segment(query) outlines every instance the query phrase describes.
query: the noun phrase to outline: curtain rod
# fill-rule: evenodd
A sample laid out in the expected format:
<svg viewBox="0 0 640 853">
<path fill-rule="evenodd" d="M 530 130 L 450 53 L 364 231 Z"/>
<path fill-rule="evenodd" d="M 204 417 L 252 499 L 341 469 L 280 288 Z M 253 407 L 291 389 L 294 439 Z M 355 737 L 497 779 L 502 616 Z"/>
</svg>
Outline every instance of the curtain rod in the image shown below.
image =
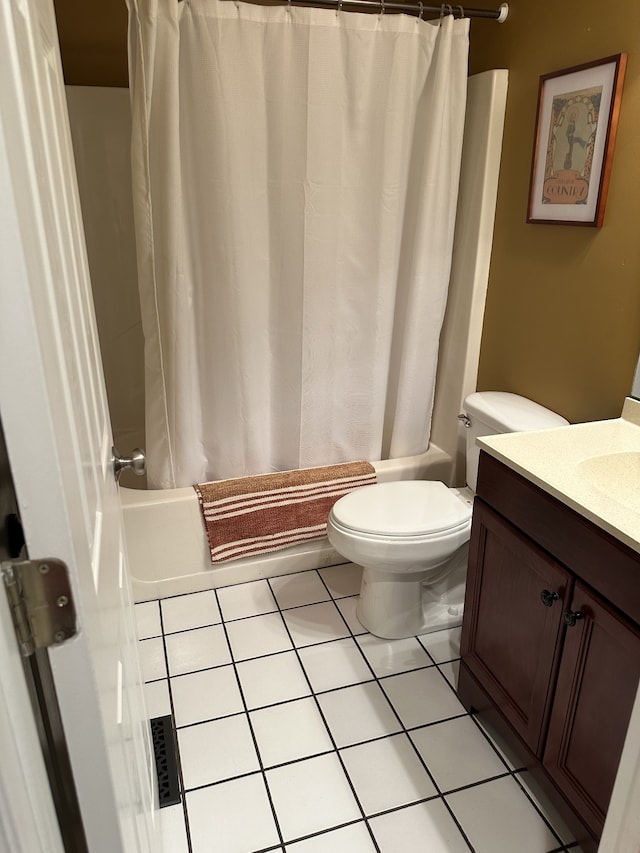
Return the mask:
<svg viewBox="0 0 640 853">
<path fill-rule="evenodd" d="M 451 14 L 460 18 L 464 17 L 496 20 L 499 24 L 507 20 L 509 9 L 507 2 L 502 3 L 498 10 L 476 9 L 465 8 L 460 5 L 443 4 L 438 6 L 425 5 L 417 0 L 411 3 L 393 2 L 386 2 L 386 0 L 293 0 L 294 5 L 331 6 L 340 8 L 347 7 L 369 8 L 376 9 L 383 13 L 387 10 L 407 12 L 421 17 L 425 14 L 442 16 Z M 292 5 L 292 0 L 281 0 Z"/>
</svg>

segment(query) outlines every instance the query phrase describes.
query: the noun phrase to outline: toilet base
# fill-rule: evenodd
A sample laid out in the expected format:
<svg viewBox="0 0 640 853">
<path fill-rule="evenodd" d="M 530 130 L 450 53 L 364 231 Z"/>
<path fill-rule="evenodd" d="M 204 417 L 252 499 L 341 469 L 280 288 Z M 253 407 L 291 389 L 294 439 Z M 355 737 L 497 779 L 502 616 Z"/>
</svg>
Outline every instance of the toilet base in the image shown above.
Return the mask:
<svg viewBox="0 0 640 853">
<path fill-rule="evenodd" d="M 421 621 L 420 626 L 415 630 L 407 630 L 406 625 L 390 625 L 388 621 L 381 622 L 375 618 L 371 621 L 367 612 L 363 614 L 360 600 L 356 608 L 356 615 L 361 624 L 372 634 L 383 639 L 401 639 L 416 636 L 450 628 L 462 626 L 463 604 L 456 608 L 435 604 L 430 608 L 428 622 Z"/>
<path fill-rule="evenodd" d="M 360 596 L 356 610 L 357 618 L 369 632 L 383 639 L 402 639 L 462 625 L 468 545 L 464 544 L 439 570 L 433 571 L 412 573 L 382 572 L 364 566 Z"/>
</svg>

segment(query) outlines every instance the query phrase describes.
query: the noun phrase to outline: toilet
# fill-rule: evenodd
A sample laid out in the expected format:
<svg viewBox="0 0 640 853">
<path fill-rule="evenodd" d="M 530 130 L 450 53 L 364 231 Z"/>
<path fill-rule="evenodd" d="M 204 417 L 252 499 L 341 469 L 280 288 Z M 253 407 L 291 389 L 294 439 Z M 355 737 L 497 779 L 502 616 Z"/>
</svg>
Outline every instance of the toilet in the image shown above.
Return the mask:
<svg viewBox="0 0 640 853">
<path fill-rule="evenodd" d="M 458 416 L 466 428 L 467 488 L 451 488 L 438 481 L 397 481 L 362 487 L 342 497 L 334 505 L 328 518 L 327 535 L 332 546 L 346 559 L 363 567 L 362 583 L 357 610 L 358 619 L 367 630 L 378 637 L 389 639 L 404 638 L 460 625 L 462 621 L 468 546 L 479 455 L 476 438 L 496 434 L 544 429 L 568 425 L 568 420 L 530 400 L 511 393 L 488 391 L 469 394 L 464 403 L 465 414 Z"/>
</svg>

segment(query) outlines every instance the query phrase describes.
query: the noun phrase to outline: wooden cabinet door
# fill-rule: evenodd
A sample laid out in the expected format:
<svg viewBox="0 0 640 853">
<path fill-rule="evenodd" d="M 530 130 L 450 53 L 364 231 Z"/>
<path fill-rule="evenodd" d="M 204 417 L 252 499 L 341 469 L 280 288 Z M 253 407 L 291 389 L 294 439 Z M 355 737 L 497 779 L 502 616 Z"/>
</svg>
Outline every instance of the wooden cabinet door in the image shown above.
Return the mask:
<svg viewBox="0 0 640 853">
<path fill-rule="evenodd" d="M 601 834 L 640 677 L 640 632 L 581 583 L 576 582 L 571 611 L 583 614 L 573 627 L 567 628 L 543 763 L 552 778 L 597 837 Z"/>
<path fill-rule="evenodd" d="M 516 731 L 537 755 L 541 755 L 557 668 L 563 631 L 562 614 L 571 593 L 572 580 L 569 574 L 548 555 L 476 497 L 469 553 L 469 564 L 462 641 L 462 658 L 472 673 Z M 546 607 L 540 598 L 544 591 L 559 596 Z"/>
</svg>

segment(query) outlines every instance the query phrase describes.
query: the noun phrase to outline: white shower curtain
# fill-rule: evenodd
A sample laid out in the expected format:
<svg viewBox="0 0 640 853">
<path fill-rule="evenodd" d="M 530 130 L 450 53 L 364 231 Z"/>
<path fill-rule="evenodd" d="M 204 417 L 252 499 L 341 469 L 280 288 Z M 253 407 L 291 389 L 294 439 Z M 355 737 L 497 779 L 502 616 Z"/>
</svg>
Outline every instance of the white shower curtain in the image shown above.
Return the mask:
<svg viewBox="0 0 640 853">
<path fill-rule="evenodd" d="M 130 68 L 133 120 L 132 158 L 139 276 L 145 338 L 147 450 L 150 486 L 164 488 L 221 478 L 356 460 L 403 456 L 422 452 L 428 447 L 439 335 L 446 301 L 453 238 L 466 94 L 469 21 L 449 17 L 430 23 L 414 17 L 283 6 L 267 7 L 223 0 L 130 0 Z"/>
</svg>

